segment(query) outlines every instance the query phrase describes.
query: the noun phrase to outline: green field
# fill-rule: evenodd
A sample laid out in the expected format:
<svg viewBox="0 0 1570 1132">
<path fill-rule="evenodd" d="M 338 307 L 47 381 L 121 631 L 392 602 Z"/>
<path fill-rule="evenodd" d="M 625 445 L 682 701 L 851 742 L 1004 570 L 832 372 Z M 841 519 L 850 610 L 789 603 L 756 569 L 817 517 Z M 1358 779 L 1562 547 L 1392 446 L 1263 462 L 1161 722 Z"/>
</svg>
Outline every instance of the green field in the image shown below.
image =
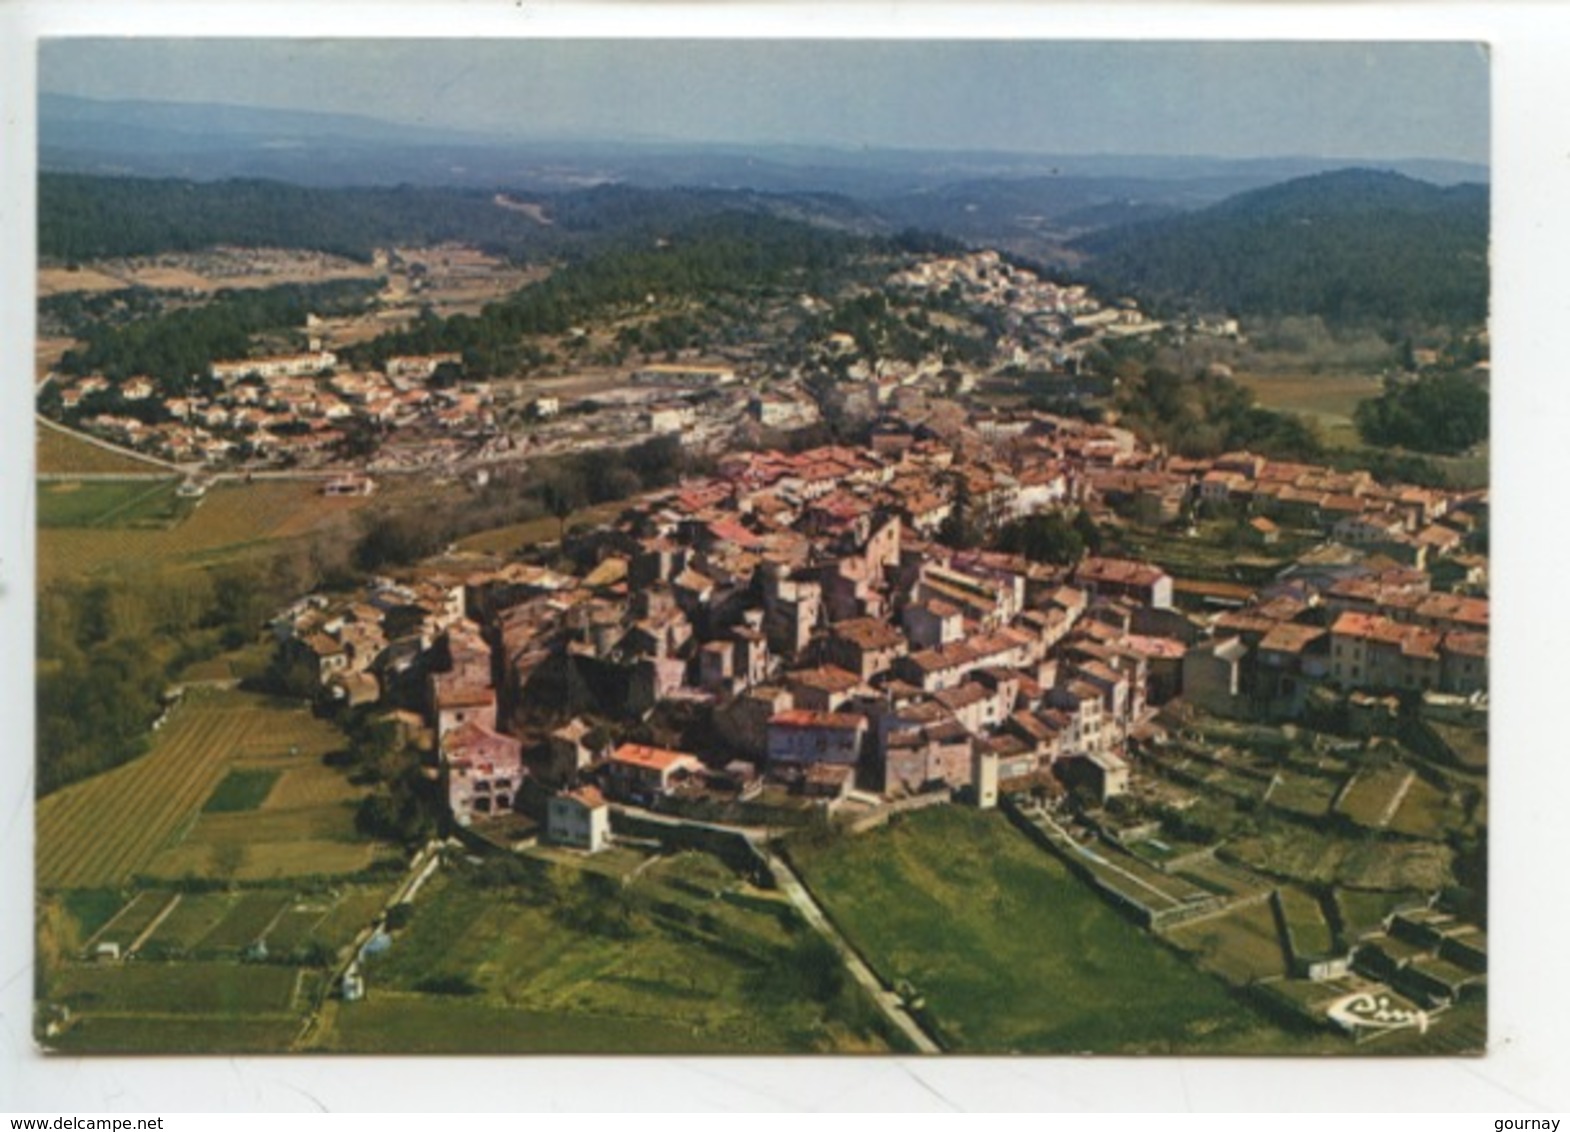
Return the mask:
<svg viewBox="0 0 1570 1132">
<path fill-rule="evenodd" d="M 120 910 L 99 933 L 94 942 L 117 945 L 124 952 L 153 924 L 171 899 L 170 894 L 159 892 L 144 892 L 137 895 Z"/>
<path fill-rule="evenodd" d="M 1306 374 L 1302 373 L 1262 374 L 1238 373 L 1238 380 L 1253 392 L 1259 405 L 1268 409 L 1290 412 L 1308 417 L 1320 425 L 1328 442 L 1337 447 L 1355 446 L 1359 441 L 1353 422 L 1353 415 L 1360 401 L 1381 395 L 1384 386 L 1378 377 L 1364 374 Z"/>
<path fill-rule="evenodd" d="M 126 528 L 172 522 L 182 513 L 183 504 L 176 494 L 173 480 L 150 481 L 146 479 L 89 482 L 67 481 L 40 484 L 38 491 L 38 525 L 42 528 Z"/>
<path fill-rule="evenodd" d="M 247 1015 L 290 1012 L 301 972 L 291 967 L 216 963 L 139 963 L 122 965 L 80 965 L 64 971 L 52 990 L 52 999 L 88 1013 L 222 1014 Z"/>
<path fill-rule="evenodd" d="M 191 1017 L 135 1015 L 89 1015 L 78 1019 L 58 1037 L 40 1039 L 47 1048 L 69 1053 L 213 1054 L 218 1051 L 227 1054 L 279 1052 L 286 1050 L 301 1024 L 295 1017 Z"/>
<path fill-rule="evenodd" d="M 1267 826 L 1256 833 L 1229 841 L 1225 852 L 1243 865 L 1268 875 L 1299 882 L 1343 885 L 1368 890 L 1438 890 L 1451 882 L 1449 868 L 1454 853 L 1444 844 L 1425 842 L 1401 842 L 1373 837 L 1355 839 L 1284 823 Z"/>
<path fill-rule="evenodd" d="M 675 1021 L 653 1017 L 631 1018 L 620 1016 L 521 1009 L 474 999 L 373 990 L 365 1000 L 355 1003 L 337 1003 L 329 1007 L 330 1027 L 318 1050 L 355 1053 L 496 1054 L 552 1054 L 618 1051 L 669 1054 L 724 1054 L 742 1051 L 729 1038 Z"/>
<path fill-rule="evenodd" d="M 118 891 L 107 889 L 79 889 L 66 894 L 64 902 L 65 907 L 75 924 L 78 938 L 85 941 L 111 920 L 127 902 Z"/>
<path fill-rule="evenodd" d="M 1279 779 L 1269 795 L 1269 803 L 1274 806 L 1312 818 L 1324 817 L 1329 811 L 1341 784 L 1339 780 L 1322 776 L 1284 771 L 1279 773 Z"/>
<path fill-rule="evenodd" d="M 1294 959 L 1313 958 L 1329 954 L 1333 949 L 1334 941 L 1319 902 L 1313 895 L 1303 890 L 1288 886 L 1277 890 L 1287 934 L 1287 941 Z"/>
<path fill-rule="evenodd" d="M 231 770 L 219 784 L 203 807 L 203 813 L 227 813 L 252 811 L 260 808 L 272 790 L 280 775 L 280 771 L 268 769 L 252 770 Z"/>
<path fill-rule="evenodd" d="M 144 954 L 155 956 L 179 956 L 194 952 L 216 926 L 226 918 L 238 898 L 233 894 L 224 892 L 184 893 L 178 904 L 160 924 L 143 949 Z"/>
<path fill-rule="evenodd" d="M 1231 997 L 1220 982 L 1196 970 L 1116 912 L 1053 856 L 1027 839 L 1000 814 L 935 806 L 866 836 L 794 852 L 816 897 L 885 980 L 909 980 L 926 999 L 930 1015 L 949 1046 L 970 1053 L 1299 1052 L 1334 1048 L 1334 1042 L 1288 1035 Z"/>
<path fill-rule="evenodd" d="M 1448 793 L 1418 776 L 1413 781 L 1388 825 L 1390 830 L 1411 836 L 1432 839 L 1441 839 L 1451 830 L 1461 828 L 1465 823 L 1464 807 L 1452 803 Z"/>
<path fill-rule="evenodd" d="M 788 903 L 752 888 L 708 856 L 689 853 L 662 860 L 626 888 L 607 880 L 589 897 L 578 874 L 556 867 L 523 866 L 526 880 L 498 881 L 459 864 L 443 871 L 419 896 L 410 926 L 397 934 L 390 950 L 365 965 L 370 995 L 364 1002 L 339 1004 L 318 1040 L 321 1049 L 367 1052 L 745 1052 L 878 1051 L 888 1048 L 858 1018 L 800 992 L 789 974 L 790 956 L 807 929 L 794 926 Z M 594 908 L 626 908 L 626 918 L 597 921 Z"/>
</svg>

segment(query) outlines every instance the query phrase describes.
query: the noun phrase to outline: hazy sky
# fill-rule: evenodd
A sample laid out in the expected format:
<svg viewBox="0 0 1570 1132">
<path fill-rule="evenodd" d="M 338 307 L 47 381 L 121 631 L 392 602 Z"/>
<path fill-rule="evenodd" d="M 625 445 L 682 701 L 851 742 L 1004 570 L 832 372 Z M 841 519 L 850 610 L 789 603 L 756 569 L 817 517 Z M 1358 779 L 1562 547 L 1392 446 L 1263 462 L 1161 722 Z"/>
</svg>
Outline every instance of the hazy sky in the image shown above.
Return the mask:
<svg viewBox="0 0 1570 1132">
<path fill-rule="evenodd" d="M 40 89 L 89 97 L 208 102 L 354 113 L 403 122 L 532 136 L 698 141 L 814 143 L 849 146 L 1018 150 L 1070 154 L 1117 153 L 1488 160 L 1488 61 L 1484 47 L 1464 44 L 1222 43 L 959 41 L 626 40 L 486 41 L 132 40 L 45 41 L 40 52 Z"/>
</svg>

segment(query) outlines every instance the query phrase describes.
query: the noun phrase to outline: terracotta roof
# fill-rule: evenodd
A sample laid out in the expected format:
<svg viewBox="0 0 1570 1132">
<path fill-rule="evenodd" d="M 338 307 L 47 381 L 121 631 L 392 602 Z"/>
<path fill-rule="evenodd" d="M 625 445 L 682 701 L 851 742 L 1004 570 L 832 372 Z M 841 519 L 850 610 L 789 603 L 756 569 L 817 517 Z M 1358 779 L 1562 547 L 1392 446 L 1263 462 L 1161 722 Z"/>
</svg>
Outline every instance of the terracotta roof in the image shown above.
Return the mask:
<svg viewBox="0 0 1570 1132">
<path fill-rule="evenodd" d="M 611 762 L 661 771 L 667 770 L 675 766 L 697 764 L 696 756 L 687 753 L 637 744 L 628 743 L 619 746 L 611 756 Z"/>
<path fill-rule="evenodd" d="M 1167 575 L 1159 567 L 1138 561 L 1106 558 L 1088 557 L 1081 562 L 1074 576 L 1076 582 L 1087 581 L 1113 584 L 1147 586 L 1153 585 Z"/>
<path fill-rule="evenodd" d="M 802 709 L 795 709 L 774 715 L 769 721 L 769 726 L 796 729 L 858 730 L 867 726 L 866 717 L 856 714 L 846 713 L 815 712 Z"/>
</svg>

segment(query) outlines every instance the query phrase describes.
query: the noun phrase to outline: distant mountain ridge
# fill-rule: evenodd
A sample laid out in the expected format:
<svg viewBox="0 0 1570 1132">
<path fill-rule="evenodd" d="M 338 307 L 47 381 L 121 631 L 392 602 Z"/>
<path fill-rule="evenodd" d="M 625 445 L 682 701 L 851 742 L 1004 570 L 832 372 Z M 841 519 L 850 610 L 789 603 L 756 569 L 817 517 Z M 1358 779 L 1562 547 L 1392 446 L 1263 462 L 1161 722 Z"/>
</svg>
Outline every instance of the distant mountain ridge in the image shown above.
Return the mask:
<svg viewBox="0 0 1570 1132">
<path fill-rule="evenodd" d="M 409 184 L 563 190 L 612 179 L 652 187 L 698 186 L 787 192 L 830 191 L 865 198 L 886 198 L 955 183 L 990 181 L 1011 192 L 1026 178 L 1122 180 L 1150 183 L 1224 181 L 1231 187 L 1196 203 L 1207 203 L 1235 191 L 1351 164 L 1336 158 L 1278 157 L 1235 159 L 1202 156 L 1053 154 L 989 151 L 932 151 L 777 144 L 703 143 L 648 139 L 568 139 L 410 125 L 365 116 L 218 104 L 96 100 L 43 92 L 39 98 L 40 165 L 47 171 L 213 179 L 258 177 L 326 187 Z M 1488 179 L 1486 166 L 1412 158 L 1380 164 L 1437 183 Z"/>
<path fill-rule="evenodd" d="M 1133 294 L 1148 303 L 1170 307 L 1206 307 L 1239 315 L 1318 314 L 1332 324 L 1479 323 L 1488 313 L 1489 189 L 1476 183 L 1442 187 L 1382 170 L 1348 169 L 1305 177 L 1243 193 L 1195 212 L 1106 229 L 1076 239 L 1071 246 L 1089 259 L 1083 273 L 1104 287 Z"/>
</svg>

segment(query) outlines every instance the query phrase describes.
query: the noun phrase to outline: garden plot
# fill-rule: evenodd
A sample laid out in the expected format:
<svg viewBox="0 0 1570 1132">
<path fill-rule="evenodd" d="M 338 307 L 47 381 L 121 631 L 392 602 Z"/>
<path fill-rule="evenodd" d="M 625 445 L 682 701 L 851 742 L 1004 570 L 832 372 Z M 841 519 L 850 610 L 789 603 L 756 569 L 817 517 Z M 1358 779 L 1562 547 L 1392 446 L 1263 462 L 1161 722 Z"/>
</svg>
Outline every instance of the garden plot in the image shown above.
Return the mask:
<svg viewBox="0 0 1570 1132">
<path fill-rule="evenodd" d="M 1334 940 L 1318 899 L 1304 890 L 1289 886 L 1285 886 L 1277 890 L 1276 897 L 1279 905 L 1289 953 L 1295 962 L 1300 963 L 1328 956 L 1334 949 Z"/>
<path fill-rule="evenodd" d="M 238 898 L 235 894 L 225 892 L 185 893 L 174 909 L 164 918 L 143 949 L 143 954 L 150 956 L 178 956 L 198 953 L 203 941 L 232 911 Z"/>
<path fill-rule="evenodd" d="M 1217 974 L 1233 985 L 1243 985 L 1265 977 L 1282 976 L 1289 972 L 1287 954 L 1270 901 L 1258 900 L 1231 909 L 1223 913 L 1176 926 L 1162 933 L 1176 946 L 1191 955 L 1200 966 Z"/>
<path fill-rule="evenodd" d="M 1329 813 L 1343 780 L 1291 771 L 1278 772 L 1275 783 L 1270 790 L 1267 799 L 1270 805 L 1311 818 L 1321 818 Z"/>
<path fill-rule="evenodd" d="M 1414 772 L 1403 766 L 1359 771 L 1345 788 L 1336 804 L 1336 811 L 1358 824 L 1372 828 L 1383 828 L 1390 822 L 1416 777 Z"/>
<path fill-rule="evenodd" d="M 1465 825 L 1466 817 L 1465 808 L 1458 798 L 1453 799 L 1451 793 L 1419 777 L 1413 780 L 1388 824 L 1392 831 L 1415 837 L 1436 840 L 1444 838 L 1447 833 Z"/>
</svg>

